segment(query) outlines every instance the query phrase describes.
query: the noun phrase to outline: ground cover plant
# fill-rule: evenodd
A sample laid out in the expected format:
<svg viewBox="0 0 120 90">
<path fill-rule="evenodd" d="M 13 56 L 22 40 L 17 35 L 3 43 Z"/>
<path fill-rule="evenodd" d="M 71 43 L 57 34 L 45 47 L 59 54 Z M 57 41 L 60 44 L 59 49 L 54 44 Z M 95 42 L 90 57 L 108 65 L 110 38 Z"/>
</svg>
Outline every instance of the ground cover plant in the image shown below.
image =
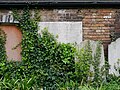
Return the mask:
<svg viewBox="0 0 120 90">
<path fill-rule="evenodd" d="M 100 51 L 99 44 L 94 57 L 96 61 L 95 60 L 93 64 L 92 57 L 92 51 L 89 44 L 89 41 L 87 46 L 79 51 L 78 51 L 74 45 L 70 44 L 59 43 L 56 39 L 56 37 L 50 33 L 49 33 L 47 29 L 43 30 L 40 35 L 39 33 L 38 35 L 38 28 L 37 19 L 35 18 L 31 18 L 31 16 L 29 8 L 25 8 L 22 13 L 22 14 L 17 13 L 17 10 L 14 10 L 13 17 L 20 23 L 16 25 L 20 28 L 20 29 L 22 33 L 22 40 L 21 44 L 22 50 L 21 54 L 22 56 L 22 61 L 20 62 L 8 62 L 5 50 L 5 46 L 6 36 L 5 34 L 1 29 L 0 34 L 0 90 L 41 90 L 39 89 L 48 90 L 120 90 L 120 78 L 112 75 L 106 75 L 106 79 L 105 82 L 102 78 L 98 68 L 97 67 L 99 64 Z M 92 64 L 96 70 L 94 74 L 90 72 L 90 64 Z M 94 75 L 94 79 L 88 80 L 88 78 L 92 75 Z M 76 56 L 79 60 L 76 64 L 75 60 Z"/>
</svg>

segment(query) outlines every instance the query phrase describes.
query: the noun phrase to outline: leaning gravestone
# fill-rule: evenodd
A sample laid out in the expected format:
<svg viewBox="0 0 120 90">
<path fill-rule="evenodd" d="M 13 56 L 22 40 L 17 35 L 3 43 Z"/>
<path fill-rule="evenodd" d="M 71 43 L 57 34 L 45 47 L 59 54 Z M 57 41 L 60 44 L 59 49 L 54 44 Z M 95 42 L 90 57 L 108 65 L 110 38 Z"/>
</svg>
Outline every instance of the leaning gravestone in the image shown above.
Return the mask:
<svg viewBox="0 0 120 90">
<path fill-rule="evenodd" d="M 81 50 L 83 48 L 88 44 L 89 41 L 92 52 L 92 56 L 94 59 L 95 52 L 96 54 L 97 45 L 99 45 L 100 44 L 101 51 L 100 54 L 101 54 L 100 57 L 100 67 L 101 67 L 106 64 L 105 63 L 104 50 L 103 45 L 99 43 L 101 42 L 98 41 L 86 40 L 82 42 L 78 45 L 76 45 L 77 47 L 77 49 Z"/>
<path fill-rule="evenodd" d="M 108 48 L 108 58 L 110 67 L 109 72 L 111 74 L 115 74 L 116 76 L 120 76 L 120 59 L 119 61 L 120 57 L 120 39 L 119 37 L 116 41 L 111 43 Z"/>
<path fill-rule="evenodd" d="M 100 58 L 98 62 L 99 62 L 98 68 L 99 68 L 99 74 L 102 73 L 104 69 L 105 70 L 104 65 L 105 65 L 104 48 L 103 48 L 103 45 L 99 41 L 86 40 L 82 42 L 79 45 L 76 45 L 77 49 L 79 51 L 86 47 L 88 44 L 89 42 L 90 48 L 92 52 L 91 55 L 92 55 L 92 60 L 94 63 L 91 63 L 91 65 L 90 65 L 90 70 L 91 72 L 95 73 L 94 70 L 95 69 L 94 64 L 97 62 L 98 58 L 95 58 L 96 56 L 95 56 L 97 52 L 96 52 L 98 48 L 100 48 L 100 52 L 99 52 L 100 55 L 99 55 L 100 57 L 99 57 Z M 104 74 L 101 74 L 103 79 L 104 78 L 105 79 L 105 75 Z M 79 61 L 76 59 L 76 62 Z M 97 56 L 98 56 L 98 55 Z M 101 71 L 102 71 L 102 72 Z M 90 77 L 89 78 L 90 78 Z M 92 78 L 93 78 L 93 77 Z"/>
<path fill-rule="evenodd" d="M 65 43 L 75 43 L 80 44 L 78 43 L 82 42 L 82 22 L 39 22 L 38 25 L 40 28 L 39 33 L 45 28 L 47 28 L 49 32 L 56 36 L 57 34 L 58 36 L 57 40 L 60 42 Z"/>
</svg>

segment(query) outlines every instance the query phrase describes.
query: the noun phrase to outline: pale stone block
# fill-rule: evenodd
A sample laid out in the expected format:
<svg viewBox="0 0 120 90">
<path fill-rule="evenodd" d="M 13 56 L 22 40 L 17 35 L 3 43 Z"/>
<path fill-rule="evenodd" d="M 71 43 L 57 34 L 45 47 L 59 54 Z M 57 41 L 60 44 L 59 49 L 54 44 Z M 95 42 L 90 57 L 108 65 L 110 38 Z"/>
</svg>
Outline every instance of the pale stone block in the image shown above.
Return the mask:
<svg viewBox="0 0 120 90">
<path fill-rule="evenodd" d="M 119 70 L 120 68 L 120 60 L 119 62 L 120 56 L 120 38 L 118 39 L 114 42 L 111 43 L 108 48 L 108 58 L 110 67 L 109 72 L 111 74 L 115 74 L 116 76 L 120 76 Z M 115 68 L 116 68 L 116 69 L 115 70 Z"/>
<path fill-rule="evenodd" d="M 38 26 L 39 26 L 41 31 L 42 30 L 45 28 L 48 28 L 48 31 L 54 35 L 58 35 L 57 41 L 58 39 L 59 42 L 68 43 L 75 43 L 80 44 L 81 41 L 82 43 L 82 22 L 39 22 Z M 40 34 L 40 31 L 39 32 Z"/>
</svg>

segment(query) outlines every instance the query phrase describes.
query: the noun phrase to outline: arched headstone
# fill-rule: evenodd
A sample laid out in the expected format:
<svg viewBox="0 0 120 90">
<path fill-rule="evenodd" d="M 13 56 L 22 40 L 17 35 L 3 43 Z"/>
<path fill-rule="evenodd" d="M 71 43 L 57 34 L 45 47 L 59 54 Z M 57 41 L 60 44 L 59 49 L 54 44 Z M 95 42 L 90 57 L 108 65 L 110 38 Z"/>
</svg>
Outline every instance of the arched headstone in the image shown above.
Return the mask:
<svg viewBox="0 0 120 90">
<path fill-rule="evenodd" d="M 118 38 L 118 39 L 110 44 L 108 48 L 108 58 L 110 67 L 109 72 L 111 74 L 115 74 L 116 76 L 120 76 L 120 59 L 119 61 L 120 57 L 120 38 Z"/>
</svg>

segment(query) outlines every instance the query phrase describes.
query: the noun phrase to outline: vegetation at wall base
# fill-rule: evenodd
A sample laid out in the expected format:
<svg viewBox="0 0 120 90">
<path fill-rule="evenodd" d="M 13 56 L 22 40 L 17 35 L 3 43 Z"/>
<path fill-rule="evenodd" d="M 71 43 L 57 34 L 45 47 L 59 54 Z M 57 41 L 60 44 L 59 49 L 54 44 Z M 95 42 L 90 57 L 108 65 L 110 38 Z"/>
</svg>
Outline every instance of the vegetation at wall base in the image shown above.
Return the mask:
<svg viewBox="0 0 120 90">
<path fill-rule="evenodd" d="M 101 75 L 103 73 L 97 74 L 101 71 L 97 67 L 99 64 L 100 56 L 100 52 L 101 50 L 98 44 L 98 47 L 94 56 L 95 60 L 94 62 L 92 56 L 92 52 L 89 41 L 87 46 L 79 51 L 78 51 L 74 45 L 67 43 L 69 44 L 61 43 L 57 42 L 55 36 L 50 33 L 49 33 L 47 29 L 41 31 L 41 34 L 38 34 L 38 26 L 37 19 L 35 18 L 31 18 L 31 16 L 29 8 L 25 8 L 22 13 L 22 14 L 17 13 L 17 10 L 14 10 L 13 17 L 20 23 L 16 25 L 21 29 L 22 35 L 22 40 L 21 44 L 22 50 L 21 54 L 22 56 L 22 61 L 20 62 L 9 62 L 8 63 L 6 54 L 5 47 L 6 36 L 4 32 L 0 31 L 0 90 L 42 90 L 40 89 L 47 90 L 120 90 L 120 81 L 119 83 L 120 78 L 118 77 L 107 75 L 107 80 L 103 82 Z M 94 65 L 95 71 L 94 73 L 90 72 L 90 64 Z M 96 77 L 93 79 L 88 79 L 88 77 L 94 77 L 92 76 Z M 75 62 L 76 57 L 79 61 L 80 62 Z"/>
</svg>

